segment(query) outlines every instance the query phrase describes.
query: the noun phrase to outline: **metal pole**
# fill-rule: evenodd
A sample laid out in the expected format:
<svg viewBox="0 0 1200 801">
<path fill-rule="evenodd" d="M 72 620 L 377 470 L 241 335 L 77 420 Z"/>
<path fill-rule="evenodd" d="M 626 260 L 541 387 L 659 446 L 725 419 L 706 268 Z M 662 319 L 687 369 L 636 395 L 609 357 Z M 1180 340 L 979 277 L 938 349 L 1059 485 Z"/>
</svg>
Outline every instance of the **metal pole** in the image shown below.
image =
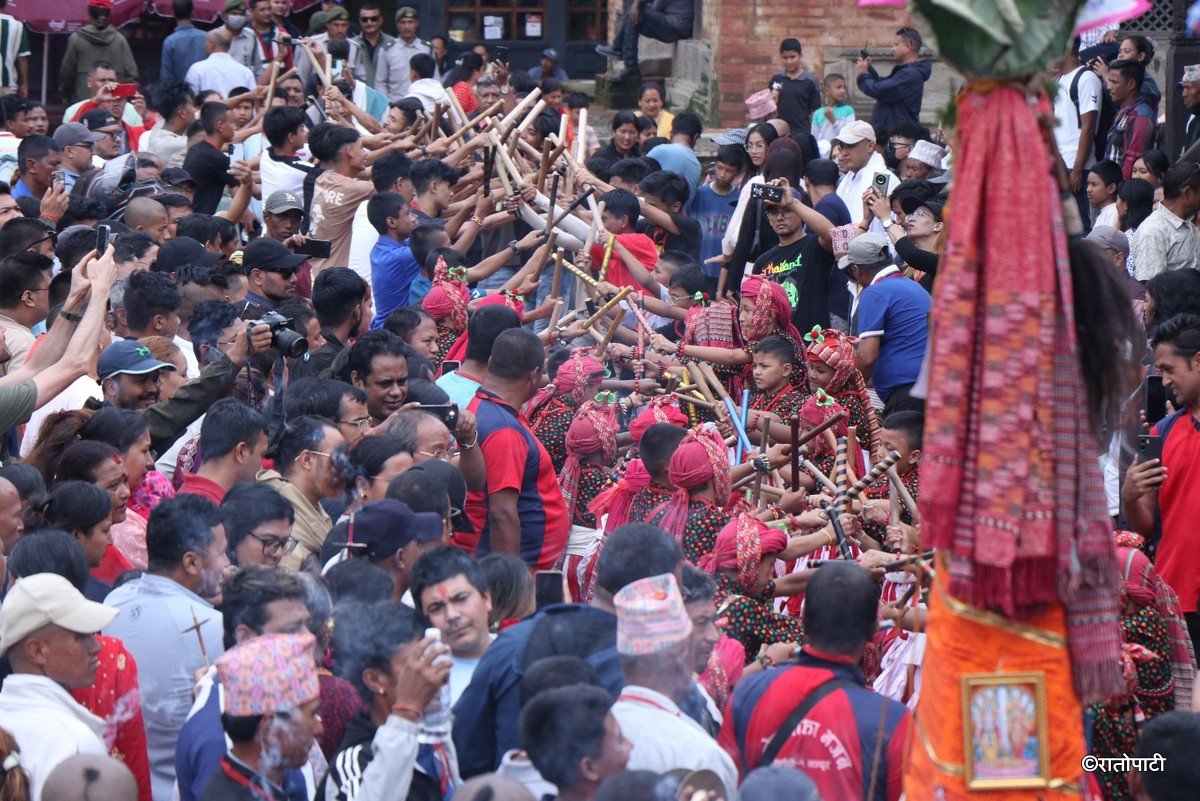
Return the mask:
<svg viewBox="0 0 1200 801">
<path fill-rule="evenodd" d="M 49 62 L 50 36 L 49 33 L 44 33 L 44 44 L 42 66 L 41 104 L 45 106 L 47 99 L 47 81 Z"/>
</svg>

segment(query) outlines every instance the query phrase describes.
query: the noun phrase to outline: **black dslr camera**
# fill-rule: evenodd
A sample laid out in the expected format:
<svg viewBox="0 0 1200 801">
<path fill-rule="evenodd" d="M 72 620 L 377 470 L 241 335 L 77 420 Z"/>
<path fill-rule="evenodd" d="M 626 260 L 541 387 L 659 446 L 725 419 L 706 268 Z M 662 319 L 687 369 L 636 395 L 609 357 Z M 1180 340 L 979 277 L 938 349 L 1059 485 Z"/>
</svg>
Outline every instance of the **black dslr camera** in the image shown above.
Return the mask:
<svg viewBox="0 0 1200 801">
<path fill-rule="evenodd" d="M 309 345 L 305 337 L 295 331 L 292 327 L 293 321 L 274 311 L 267 311 L 257 320 L 249 322 L 250 326 L 265 325 L 270 327 L 272 335 L 271 345 L 278 350 L 285 356 L 295 358 L 302 356 L 308 351 Z"/>
</svg>

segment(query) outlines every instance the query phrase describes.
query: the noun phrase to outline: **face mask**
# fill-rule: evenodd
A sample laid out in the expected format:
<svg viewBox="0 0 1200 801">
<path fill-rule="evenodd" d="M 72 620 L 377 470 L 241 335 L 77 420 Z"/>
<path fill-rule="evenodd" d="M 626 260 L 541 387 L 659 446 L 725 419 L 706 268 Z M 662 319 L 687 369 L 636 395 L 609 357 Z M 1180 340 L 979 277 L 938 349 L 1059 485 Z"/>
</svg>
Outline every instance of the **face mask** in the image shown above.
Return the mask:
<svg viewBox="0 0 1200 801">
<path fill-rule="evenodd" d="M 226 25 L 231 31 L 240 32 L 246 25 L 249 18 L 245 15 L 238 14 L 236 15 L 226 15 L 225 20 Z"/>
</svg>

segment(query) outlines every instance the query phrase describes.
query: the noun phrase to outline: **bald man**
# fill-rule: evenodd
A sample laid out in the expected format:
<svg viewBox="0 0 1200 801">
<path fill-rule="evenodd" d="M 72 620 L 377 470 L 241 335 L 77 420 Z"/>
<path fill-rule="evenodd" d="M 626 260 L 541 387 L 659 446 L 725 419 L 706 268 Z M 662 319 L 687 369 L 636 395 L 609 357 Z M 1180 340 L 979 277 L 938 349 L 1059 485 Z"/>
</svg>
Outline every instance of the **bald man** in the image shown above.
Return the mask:
<svg viewBox="0 0 1200 801">
<path fill-rule="evenodd" d="M 128 202 L 124 215 L 124 223 L 134 230 L 149 235 L 157 244 L 162 245 L 171 238 L 168 212 L 163 205 L 152 199 L 143 197 L 137 197 Z"/>
<path fill-rule="evenodd" d="M 218 28 L 209 32 L 206 36 L 205 46 L 207 57 L 189 67 L 185 80 L 195 94 L 208 90 L 216 91 L 222 98 L 227 98 L 232 90 L 239 87 L 250 89 L 257 84 L 253 71 L 231 57 L 230 52 L 233 37 L 226 28 Z"/>
<path fill-rule="evenodd" d="M 121 762 L 106 755 L 80 754 L 65 760 L 51 772 L 42 788 L 41 801 L 95 801 L 100 798 L 109 801 L 137 801 L 138 789 L 133 773 Z"/>
</svg>

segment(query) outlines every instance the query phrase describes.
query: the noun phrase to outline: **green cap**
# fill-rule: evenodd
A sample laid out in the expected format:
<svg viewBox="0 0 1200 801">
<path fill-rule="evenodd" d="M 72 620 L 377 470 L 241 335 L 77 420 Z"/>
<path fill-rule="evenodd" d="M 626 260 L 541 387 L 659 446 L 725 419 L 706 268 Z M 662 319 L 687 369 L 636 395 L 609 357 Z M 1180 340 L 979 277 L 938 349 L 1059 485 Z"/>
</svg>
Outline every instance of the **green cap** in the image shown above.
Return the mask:
<svg viewBox="0 0 1200 801">
<path fill-rule="evenodd" d="M 226 0 L 224 6 L 224 11 L 227 13 L 240 10 L 245 12 L 246 6 L 245 0 Z"/>
<path fill-rule="evenodd" d="M 327 18 L 327 22 L 331 22 L 337 20 L 349 20 L 349 12 L 342 6 L 338 5 L 326 12 Z"/>
<path fill-rule="evenodd" d="M 328 20 L 328 13 L 324 11 L 318 11 L 311 16 L 309 26 L 309 34 L 314 35 L 324 32 L 326 28 Z"/>
<path fill-rule="evenodd" d="M 395 18 L 397 21 L 403 19 L 418 19 L 418 13 L 416 9 L 410 6 L 403 6 L 397 10 Z"/>
</svg>

